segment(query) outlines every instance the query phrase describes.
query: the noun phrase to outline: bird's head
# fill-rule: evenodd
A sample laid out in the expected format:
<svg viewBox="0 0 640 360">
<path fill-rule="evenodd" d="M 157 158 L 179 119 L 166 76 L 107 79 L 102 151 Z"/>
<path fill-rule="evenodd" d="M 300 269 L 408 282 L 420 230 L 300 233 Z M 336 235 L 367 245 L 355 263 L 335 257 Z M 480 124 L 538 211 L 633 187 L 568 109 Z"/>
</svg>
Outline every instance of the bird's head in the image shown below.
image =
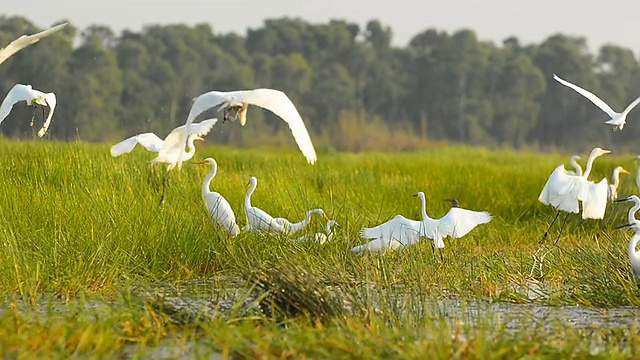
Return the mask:
<svg viewBox="0 0 640 360">
<path fill-rule="evenodd" d="M 331 227 L 336 226 L 334 227 L 342 228 L 340 224 L 339 224 L 334 220 L 328 220 L 328 226 Z"/>
<path fill-rule="evenodd" d="M 451 202 L 452 203 L 452 207 L 459 207 L 459 203 L 457 199 L 453 198 L 449 199 L 443 199 L 443 201 Z"/>
<path fill-rule="evenodd" d="M 572 163 L 574 161 L 580 160 L 582 158 L 578 155 L 573 155 L 571 158 Z"/>
<path fill-rule="evenodd" d="M 599 147 L 597 147 L 592 150 L 591 155 L 592 157 L 596 157 L 601 156 L 607 154 L 611 152 L 610 150 L 606 150 Z"/>
<path fill-rule="evenodd" d="M 195 164 L 202 165 L 212 165 L 217 162 L 212 158 L 206 158 L 206 159 L 201 161 L 195 162 Z"/>
<path fill-rule="evenodd" d="M 624 174 L 630 174 L 630 172 L 622 167 L 623 166 L 619 166 L 615 168 L 614 171 L 617 170 L 619 173 Z"/>
<path fill-rule="evenodd" d="M 257 184 L 257 178 L 255 176 L 251 176 L 249 179 L 248 183 L 245 186 L 247 187 L 252 185 Z"/>
<path fill-rule="evenodd" d="M 634 195 L 630 195 L 630 196 L 623 198 L 616 199 L 614 202 L 621 202 L 632 201 L 636 203 L 636 204 L 640 204 L 640 199 L 638 196 Z"/>
<path fill-rule="evenodd" d="M 425 196 L 423 192 L 419 192 L 412 195 L 412 196 L 421 198 L 422 200 Z"/>
</svg>

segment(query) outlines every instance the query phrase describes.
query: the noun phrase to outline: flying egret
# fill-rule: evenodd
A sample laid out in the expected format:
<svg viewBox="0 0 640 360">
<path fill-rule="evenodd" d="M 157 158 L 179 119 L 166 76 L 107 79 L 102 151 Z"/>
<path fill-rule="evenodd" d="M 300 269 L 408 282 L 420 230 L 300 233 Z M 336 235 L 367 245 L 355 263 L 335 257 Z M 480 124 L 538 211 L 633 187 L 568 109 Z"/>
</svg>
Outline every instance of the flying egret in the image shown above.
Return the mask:
<svg viewBox="0 0 640 360">
<path fill-rule="evenodd" d="M 0 49 L 0 63 L 4 62 L 8 58 L 17 52 L 30 45 L 37 43 L 41 39 L 50 35 L 60 30 L 65 27 L 69 23 L 65 22 L 64 23 L 54 26 L 48 29 L 38 33 L 30 35 L 23 35 L 18 38 L 10 43 L 5 47 Z"/>
<path fill-rule="evenodd" d="M 577 162 L 580 158 L 581 157 L 577 155 L 573 155 L 570 160 L 570 164 L 574 167 L 575 171 L 568 171 L 566 172 L 570 175 L 574 175 L 581 176 L 583 173 L 581 166 Z"/>
<path fill-rule="evenodd" d="M 633 229 L 635 233 L 629 240 L 628 249 L 628 254 L 631 266 L 632 272 L 637 284 L 640 286 L 640 252 L 635 249 L 640 239 L 640 221 L 636 220 L 635 214 L 640 208 L 640 198 L 634 194 L 626 198 L 617 200 L 615 202 L 634 201 L 634 206 L 628 211 L 628 223 L 617 227 L 616 229 L 626 228 L 629 227 Z"/>
<path fill-rule="evenodd" d="M 617 191 L 618 186 L 619 188 L 620 178 L 620 174 L 629 174 L 629 171 L 628 171 L 621 166 L 616 166 L 618 167 L 614 168 L 612 177 L 613 183 L 609 184 L 608 193 L 608 198 L 611 202 L 612 201 L 616 200 L 618 196 Z"/>
<path fill-rule="evenodd" d="M 590 100 L 593 104 L 597 106 L 603 111 L 608 114 L 611 119 L 604 123 L 607 124 L 612 125 L 614 131 L 617 130 L 622 130 L 626 122 L 626 118 L 629 112 L 640 103 L 640 97 L 637 98 L 620 113 L 616 112 L 602 100 L 592 93 L 576 85 L 562 79 L 555 74 L 553 74 L 554 79 Z"/>
<path fill-rule="evenodd" d="M 219 193 L 210 191 L 210 184 L 212 180 L 216 175 L 218 166 L 216 160 L 212 158 L 207 158 L 203 161 L 197 162 L 196 164 L 211 166 L 211 171 L 206 176 L 202 184 L 201 194 L 207 208 L 208 212 L 212 219 L 229 232 L 234 237 L 238 235 L 240 231 L 236 221 L 235 215 L 229 202 Z"/>
<path fill-rule="evenodd" d="M 43 124 L 43 126 L 38 132 L 38 136 L 40 137 L 44 136 L 50 124 L 56 105 L 56 95 L 52 92 L 46 93 L 33 89 L 31 85 L 16 84 L 8 93 L 0 106 L 0 124 L 8 116 L 15 104 L 22 101 L 26 102 L 28 106 L 41 107 L 44 120 L 45 114 L 44 107 L 49 107 L 49 112 Z"/>
<path fill-rule="evenodd" d="M 180 169 L 178 161 L 181 155 L 184 160 L 191 159 L 195 153 L 194 140 L 203 140 L 202 136 L 207 135 L 218 120 L 214 118 L 205 120 L 199 123 L 190 124 L 191 134 L 188 139 L 187 144 L 187 151 L 184 151 L 182 139 L 184 125 L 178 127 L 172 130 L 163 141 L 155 133 L 143 133 L 128 138 L 116 144 L 111 147 L 111 155 L 114 157 L 130 152 L 139 144 L 151 152 L 157 152 L 158 156 L 151 161 L 150 164 L 163 163 L 167 163 L 167 172 L 164 177 L 163 182 L 163 190 L 160 202 L 163 205 L 168 179 L 168 172 L 173 169 L 177 164 Z"/>
<path fill-rule="evenodd" d="M 195 98 L 187 118 L 185 125 L 189 126 L 196 117 L 203 112 L 213 107 L 218 106 L 218 111 L 224 110 L 223 121 L 239 119 L 240 124 L 244 126 L 246 122 L 246 113 L 249 105 L 255 105 L 261 107 L 270 111 L 284 120 L 289 126 L 296 142 L 299 148 L 310 164 L 316 163 L 316 153 L 302 118 L 295 106 L 289 98 L 284 92 L 278 90 L 261 88 L 262 89 L 233 91 L 229 92 L 211 91 L 203 94 Z M 189 129 L 185 129 L 183 138 L 186 139 Z"/>
<path fill-rule="evenodd" d="M 245 227 L 245 231 L 258 231 L 263 230 L 272 233 L 277 233 L 282 234 L 286 233 L 283 225 L 278 222 L 270 215 L 263 210 L 259 208 L 252 206 L 251 201 L 251 197 L 257 186 L 257 178 L 253 175 L 246 184 L 250 186 L 245 196 L 244 204 L 245 208 L 245 212 L 247 219 L 247 224 Z"/>
<path fill-rule="evenodd" d="M 284 234 L 290 235 L 295 233 L 301 230 L 307 226 L 310 221 L 312 215 L 318 215 L 324 217 L 325 220 L 330 221 L 323 209 L 318 208 L 309 210 L 305 213 L 305 217 L 302 221 L 295 223 L 291 223 L 288 219 L 282 218 L 274 218 L 273 220 L 282 226 Z"/>
<path fill-rule="evenodd" d="M 304 235 L 297 238 L 296 241 L 313 241 L 322 245 L 329 241 L 333 238 L 334 234 L 333 228 L 334 226 L 340 228 L 341 226 L 334 220 L 329 220 L 326 225 L 325 230 L 326 233 L 316 233 L 312 235 Z"/>
</svg>

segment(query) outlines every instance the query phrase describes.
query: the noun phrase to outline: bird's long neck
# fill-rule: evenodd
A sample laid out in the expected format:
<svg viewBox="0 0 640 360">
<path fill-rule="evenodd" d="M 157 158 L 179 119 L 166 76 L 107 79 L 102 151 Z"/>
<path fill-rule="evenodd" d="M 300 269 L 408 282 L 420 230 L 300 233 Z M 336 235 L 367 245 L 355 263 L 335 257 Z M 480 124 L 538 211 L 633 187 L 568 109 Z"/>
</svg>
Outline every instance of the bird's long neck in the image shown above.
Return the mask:
<svg viewBox="0 0 640 360">
<path fill-rule="evenodd" d="M 619 168 L 615 168 L 613 172 L 613 186 L 617 189 L 619 185 L 620 179 L 620 170 Z"/>
<path fill-rule="evenodd" d="M 194 146 L 195 137 L 190 135 L 188 138 L 187 143 L 187 150 L 184 155 L 186 155 L 184 157 L 185 159 L 189 159 L 194 155 L 195 151 L 195 144 Z"/>
<path fill-rule="evenodd" d="M 570 163 L 574 168 L 577 176 L 582 176 L 583 172 L 581 167 L 580 164 L 578 164 L 575 158 L 572 158 L 570 162 Z"/>
<path fill-rule="evenodd" d="M 421 202 L 421 211 L 423 219 L 424 220 L 428 219 L 429 218 L 426 211 L 426 199 L 424 196 L 420 196 Z"/>
<path fill-rule="evenodd" d="M 330 222 L 327 222 L 326 227 L 326 232 L 328 237 L 330 237 L 332 234 L 332 226 L 333 226 L 332 222 L 328 221 Z"/>
<path fill-rule="evenodd" d="M 636 212 L 640 209 L 640 202 L 635 202 L 633 207 L 629 210 L 628 215 L 628 224 L 634 224 L 637 222 L 635 216 Z"/>
<path fill-rule="evenodd" d="M 213 178 L 216 176 L 217 172 L 217 165 L 218 164 L 214 163 L 210 172 L 208 173 L 203 182 L 201 192 L 202 196 L 204 196 L 210 193 L 211 193 L 210 188 L 210 184 Z"/>
<path fill-rule="evenodd" d="M 587 163 L 585 169 L 585 170 L 582 176 L 586 179 L 587 179 L 590 174 L 593 164 L 593 163 L 598 156 L 596 153 L 591 153 L 587 161 Z"/>
<path fill-rule="evenodd" d="M 252 182 L 250 185 L 250 187 L 247 192 L 245 196 L 245 209 L 253 207 L 251 205 L 251 196 L 255 190 L 257 186 L 257 182 Z"/>
<path fill-rule="evenodd" d="M 291 224 L 290 230 L 291 232 L 295 232 L 300 230 L 306 226 L 307 226 L 310 221 L 311 217 L 312 214 L 317 213 L 320 211 L 317 209 L 313 209 L 306 212 L 305 217 L 302 221 L 295 223 Z"/>
</svg>

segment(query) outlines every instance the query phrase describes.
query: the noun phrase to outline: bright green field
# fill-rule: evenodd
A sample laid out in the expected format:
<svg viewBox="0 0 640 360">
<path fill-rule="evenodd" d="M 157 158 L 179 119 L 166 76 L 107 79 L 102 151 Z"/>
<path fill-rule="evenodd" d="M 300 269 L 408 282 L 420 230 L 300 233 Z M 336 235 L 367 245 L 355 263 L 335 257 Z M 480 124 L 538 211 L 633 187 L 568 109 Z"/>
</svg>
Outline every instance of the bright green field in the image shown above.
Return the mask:
<svg viewBox="0 0 640 360">
<path fill-rule="evenodd" d="M 158 206 L 165 167 L 148 165 L 154 155 L 139 149 L 115 159 L 110 156 L 108 144 L 0 141 L 0 296 L 0 355 L 10 358 L 59 358 L 198 357 L 212 354 L 240 358 L 549 358 L 568 357 L 637 358 L 640 348 L 636 327 L 623 322 L 597 323 L 580 327 L 568 320 L 535 319 L 536 311 L 551 305 L 571 316 L 573 310 L 586 308 L 604 316 L 622 309 L 632 315 L 620 317 L 633 321 L 640 293 L 631 276 L 626 253 L 629 230 L 612 230 L 625 221 L 629 203 L 609 205 L 604 221 L 584 221 L 572 215 L 558 246 L 545 260 L 544 275 L 529 276 L 538 241 L 556 212 L 536 200 L 548 176 L 558 163 L 568 164 L 569 154 L 549 155 L 459 147 L 441 147 L 413 154 L 364 154 L 319 153 L 318 164 L 310 167 L 296 150 L 201 148 L 183 170 L 170 172 L 165 207 Z M 241 229 L 245 224 L 243 200 L 248 178 L 254 174 L 259 182 L 251 202 L 273 215 L 299 221 L 307 209 L 321 207 L 342 226 L 331 243 L 324 245 L 294 243 L 283 237 L 243 234 L 231 240 L 208 217 L 199 191 L 208 167 L 192 164 L 209 156 L 217 158 L 220 170 L 211 187 L 225 196 L 234 208 Z M 419 220 L 421 202 L 411 194 L 425 192 L 431 217 L 444 216 L 450 205 L 441 199 L 456 197 L 464 208 L 490 211 L 495 219 L 461 239 L 445 239 L 444 261 L 434 255 L 427 239 L 396 254 L 353 256 L 349 249 L 364 242 L 357 237 L 360 227 L 376 225 L 398 214 Z M 253 283 L 247 280 L 256 270 L 284 274 L 307 298 L 310 310 L 299 316 L 266 316 L 255 309 L 263 293 L 256 291 L 249 295 Z M 609 155 L 597 159 L 591 179 L 606 177 L 617 164 L 635 173 L 634 157 Z M 169 311 L 165 299 L 186 299 L 186 308 L 200 317 Z M 632 176 L 624 175 L 618 194 L 637 193 Z M 312 308 L 318 303 L 329 304 L 333 315 L 318 316 Z M 308 232 L 320 231 L 325 223 L 314 217 Z"/>
</svg>

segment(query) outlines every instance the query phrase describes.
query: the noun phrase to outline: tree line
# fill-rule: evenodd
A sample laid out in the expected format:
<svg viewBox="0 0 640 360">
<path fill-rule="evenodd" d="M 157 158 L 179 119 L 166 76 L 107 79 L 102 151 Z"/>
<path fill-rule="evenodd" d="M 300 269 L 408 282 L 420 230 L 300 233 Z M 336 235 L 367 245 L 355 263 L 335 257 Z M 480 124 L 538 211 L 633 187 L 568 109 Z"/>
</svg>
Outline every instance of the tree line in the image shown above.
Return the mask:
<svg viewBox="0 0 640 360">
<path fill-rule="evenodd" d="M 71 23 L 65 29 L 16 54 L 0 66 L 0 96 L 4 96 L 15 83 L 31 84 L 36 89 L 56 92 L 58 101 L 49 137 L 62 140 L 114 141 L 137 133 L 151 131 L 163 136 L 185 121 L 193 98 L 208 90 L 232 90 L 268 87 L 285 91 L 297 106 L 317 146 L 342 150 L 405 150 L 418 148 L 430 142 L 455 142 L 492 146 L 576 149 L 582 151 L 593 145 L 610 146 L 635 151 L 635 135 L 640 131 L 640 109 L 631 113 L 624 131 L 614 133 L 603 122 L 609 118 L 589 101 L 553 80 L 553 73 L 596 93 L 618 111 L 640 95 L 640 65 L 632 50 L 615 45 L 604 45 L 594 54 L 589 51 L 585 38 L 555 34 L 538 44 L 523 44 L 514 36 L 498 44 L 480 40 L 472 29 L 450 33 L 429 28 L 414 36 L 406 47 L 392 46 L 392 29 L 373 19 L 364 26 L 336 19 L 324 24 L 313 24 L 297 18 L 266 19 L 262 27 L 248 30 L 245 35 L 215 33 L 210 25 L 149 25 L 139 32 L 126 30 L 117 35 L 107 26 L 95 25 L 80 30 Z M 268 112 L 250 108 L 245 129 L 236 124 L 218 124 L 208 137 L 211 142 L 238 146 L 294 144 L 286 125 Z M 25 106 L 18 106 L 0 127 L 2 135 L 16 137 L 32 136 L 29 124 L 33 112 Z M 0 44 L 6 44 L 21 35 L 41 30 L 25 18 L 0 16 Z M 212 110 L 207 117 L 221 116 Z"/>
</svg>

